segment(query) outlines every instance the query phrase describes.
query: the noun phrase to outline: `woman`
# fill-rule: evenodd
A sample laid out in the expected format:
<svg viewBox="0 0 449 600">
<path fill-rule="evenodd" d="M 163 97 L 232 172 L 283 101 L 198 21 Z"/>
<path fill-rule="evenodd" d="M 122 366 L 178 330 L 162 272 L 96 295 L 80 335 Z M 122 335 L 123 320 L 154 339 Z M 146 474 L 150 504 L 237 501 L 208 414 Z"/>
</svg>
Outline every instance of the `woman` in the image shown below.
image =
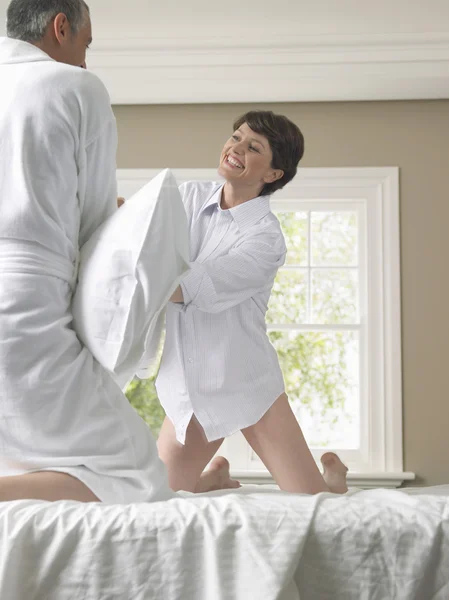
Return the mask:
<svg viewBox="0 0 449 600">
<path fill-rule="evenodd" d="M 285 117 L 266 111 L 251 111 L 240 117 L 234 125 L 234 133 L 226 143 L 220 157 L 219 173 L 225 180 L 224 184 L 209 182 L 189 182 L 180 187 L 188 217 L 191 236 L 191 270 L 173 296 L 167 312 L 166 343 L 156 384 L 159 397 L 167 415 L 158 442 L 159 455 L 168 467 L 170 486 L 175 490 L 196 491 L 201 473 L 227 436 L 240 429 L 283 491 L 314 493 L 323 491 L 346 492 L 346 468 L 334 453 L 323 455 L 324 479 L 317 467 L 290 407 L 276 353 L 267 336 L 265 318 L 271 290 L 277 271 L 285 262 L 286 248 L 279 222 L 270 210 L 269 196 L 293 179 L 304 150 L 303 136 L 297 126 Z"/>
</svg>

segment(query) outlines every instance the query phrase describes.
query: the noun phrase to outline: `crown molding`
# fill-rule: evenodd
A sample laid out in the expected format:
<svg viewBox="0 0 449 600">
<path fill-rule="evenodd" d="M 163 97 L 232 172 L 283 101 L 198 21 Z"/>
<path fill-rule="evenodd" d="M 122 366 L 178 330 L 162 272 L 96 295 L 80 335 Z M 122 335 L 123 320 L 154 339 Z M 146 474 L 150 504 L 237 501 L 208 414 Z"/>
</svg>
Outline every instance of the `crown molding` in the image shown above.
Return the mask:
<svg viewBox="0 0 449 600">
<path fill-rule="evenodd" d="M 345 101 L 433 99 L 449 98 L 449 32 L 445 33 L 416 35 L 324 36 L 280 37 L 253 45 L 243 44 L 241 38 L 219 37 L 196 40 L 179 38 L 174 39 L 105 39 L 97 41 L 89 56 L 89 68 L 103 80 L 109 90 L 113 104 L 168 104 L 201 103 Z"/>
</svg>

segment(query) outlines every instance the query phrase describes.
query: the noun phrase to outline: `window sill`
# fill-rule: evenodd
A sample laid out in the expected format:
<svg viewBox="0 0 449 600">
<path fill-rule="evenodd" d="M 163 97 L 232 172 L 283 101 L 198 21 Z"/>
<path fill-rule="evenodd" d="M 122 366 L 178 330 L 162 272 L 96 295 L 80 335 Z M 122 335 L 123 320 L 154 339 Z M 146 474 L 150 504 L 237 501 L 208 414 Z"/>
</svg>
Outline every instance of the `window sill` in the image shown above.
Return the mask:
<svg viewBox="0 0 449 600">
<path fill-rule="evenodd" d="M 366 489 L 381 488 L 398 488 L 406 481 L 413 481 L 416 477 L 414 473 L 408 472 L 369 473 L 361 473 L 353 472 L 348 474 L 347 480 L 349 487 L 357 487 Z M 255 484 L 276 485 L 270 474 L 262 471 L 231 471 L 231 476 L 239 481 L 243 484 Z"/>
</svg>

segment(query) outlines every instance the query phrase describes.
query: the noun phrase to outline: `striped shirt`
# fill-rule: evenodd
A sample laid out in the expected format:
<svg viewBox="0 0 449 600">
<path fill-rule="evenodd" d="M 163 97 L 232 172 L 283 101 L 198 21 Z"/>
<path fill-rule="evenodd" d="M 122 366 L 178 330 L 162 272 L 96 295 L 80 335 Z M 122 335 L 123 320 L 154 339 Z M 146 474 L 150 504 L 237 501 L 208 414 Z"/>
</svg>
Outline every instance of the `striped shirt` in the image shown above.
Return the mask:
<svg viewBox="0 0 449 600">
<path fill-rule="evenodd" d="M 169 303 L 166 319 L 166 340 L 156 385 L 160 401 L 175 428 L 177 439 L 184 444 L 187 426 L 194 414 L 202 426 L 209 441 L 228 436 L 257 422 L 284 391 L 284 383 L 276 352 L 267 335 L 265 317 L 270 294 L 277 271 L 285 262 L 286 246 L 279 222 L 270 209 L 269 196 L 259 197 L 225 211 L 220 206 L 223 185 L 215 182 L 189 182 L 179 186 L 189 221 L 191 243 L 191 269 L 181 283 L 184 299 L 184 304 Z"/>
</svg>

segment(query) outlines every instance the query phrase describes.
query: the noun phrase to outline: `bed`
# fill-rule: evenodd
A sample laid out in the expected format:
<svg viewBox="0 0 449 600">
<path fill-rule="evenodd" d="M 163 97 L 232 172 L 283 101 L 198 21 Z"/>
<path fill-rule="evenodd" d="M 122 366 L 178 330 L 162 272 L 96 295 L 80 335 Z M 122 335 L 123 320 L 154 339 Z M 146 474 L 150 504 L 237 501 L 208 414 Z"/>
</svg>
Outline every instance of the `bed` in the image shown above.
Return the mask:
<svg viewBox="0 0 449 600">
<path fill-rule="evenodd" d="M 282 493 L 267 486 L 246 486 L 236 492 L 216 492 L 152 504 L 114 505 L 20 501 L 0 504 L 0 600 L 110 600 L 114 599 L 201 600 L 406 600 L 449 600 L 449 486 L 397 491 L 352 489 L 346 497 L 323 493 L 314 497 Z"/>
</svg>

